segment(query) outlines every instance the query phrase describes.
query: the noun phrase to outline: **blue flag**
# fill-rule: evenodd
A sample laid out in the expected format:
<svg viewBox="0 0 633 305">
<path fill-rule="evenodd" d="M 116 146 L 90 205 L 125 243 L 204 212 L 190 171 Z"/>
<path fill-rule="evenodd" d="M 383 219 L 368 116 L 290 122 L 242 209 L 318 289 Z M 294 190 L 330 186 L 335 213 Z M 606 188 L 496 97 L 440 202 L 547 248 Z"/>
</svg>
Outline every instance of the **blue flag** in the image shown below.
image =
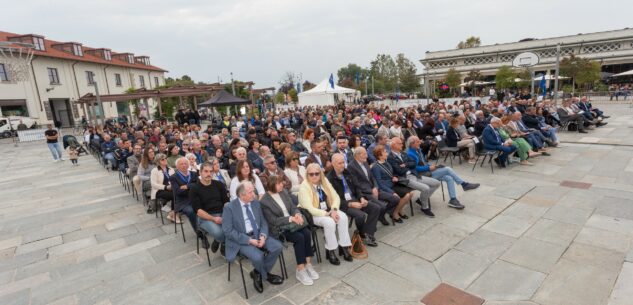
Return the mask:
<svg viewBox="0 0 633 305">
<path fill-rule="evenodd" d="M 335 88 L 333 75 L 332 72 L 329 79 L 329 83 L 332 89 L 334 89 Z"/>
<path fill-rule="evenodd" d="M 358 72 L 356 72 L 355 77 L 355 82 L 357 86 L 360 82 L 360 76 Z"/>
<path fill-rule="evenodd" d="M 539 87 L 541 88 L 541 92 L 544 97 L 546 95 L 547 87 L 546 89 L 546 84 L 545 75 L 543 75 L 541 80 L 540 83 Z"/>
</svg>

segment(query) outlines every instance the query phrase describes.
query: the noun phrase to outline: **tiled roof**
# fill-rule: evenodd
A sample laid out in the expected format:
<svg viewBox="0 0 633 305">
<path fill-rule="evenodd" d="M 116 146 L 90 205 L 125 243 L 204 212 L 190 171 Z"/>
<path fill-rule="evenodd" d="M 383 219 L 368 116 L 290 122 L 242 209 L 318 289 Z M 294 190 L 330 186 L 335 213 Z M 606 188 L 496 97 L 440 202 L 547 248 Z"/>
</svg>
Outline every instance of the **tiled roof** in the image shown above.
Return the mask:
<svg viewBox="0 0 633 305">
<path fill-rule="evenodd" d="M 163 72 L 167 72 L 168 71 L 159 67 L 151 65 L 147 65 L 137 62 L 130 64 L 129 62 L 114 58 L 114 55 L 118 53 L 126 53 L 124 52 L 111 52 L 113 56 L 111 60 L 106 60 L 103 58 L 89 54 L 86 51 L 101 49 L 103 48 L 94 48 L 82 46 L 83 52 L 83 56 L 78 56 L 55 48 L 51 45 L 68 43 L 70 42 L 63 42 L 55 41 L 44 38 L 45 51 L 34 50 L 34 55 L 48 57 L 79 61 L 95 63 L 125 67 L 130 68 Z M 17 34 L 8 32 L 0 31 L 0 41 L 9 41 L 9 37 L 30 35 L 32 34 Z M 32 35 L 41 37 L 42 36 L 34 34 Z"/>
</svg>

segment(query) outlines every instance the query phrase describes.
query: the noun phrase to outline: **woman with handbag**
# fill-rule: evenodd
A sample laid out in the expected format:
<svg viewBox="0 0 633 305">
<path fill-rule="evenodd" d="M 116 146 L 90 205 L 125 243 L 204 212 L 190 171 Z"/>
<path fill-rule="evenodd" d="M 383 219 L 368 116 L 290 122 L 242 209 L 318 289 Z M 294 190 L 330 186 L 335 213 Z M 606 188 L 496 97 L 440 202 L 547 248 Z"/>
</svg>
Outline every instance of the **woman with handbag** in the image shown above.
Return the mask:
<svg viewBox="0 0 633 305">
<path fill-rule="evenodd" d="M 349 251 L 350 246 L 352 245 L 348 227 L 348 217 L 344 212 L 339 210 L 340 206 L 340 199 L 330 183 L 323 173 L 318 163 L 312 163 L 307 166 L 306 172 L 306 176 L 300 187 L 298 198 L 299 202 L 299 206 L 307 210 L 313 217 L 313 221 L 316 226 L 323 227 L 325 240 L 326 258 L 332 265 L 339 265 L 340 261 L 336 255 L 334 250 L 339 249 L 339 255 L 342 255 L 346 261 L 354 261 Z"/>
<path fill-rule="evenodd" d="M 292 202 L 290 196 L 284 188 L 284 180 L 279 176 L 272 176 L 268 179 L 266 187 L 267 191 L 260 201 L 263 213 L 266 220 L 269 225 L 271 235 L 276 238 L 282 236 L 288 241 L 293 242 L 295 257 L 297 265 L 296 272 L 296 277 L 298 281 L 307 286 L 312 285 L 314 280 L 316 280 L 320 277 L 311 264 L 311 258 L 313 255 L 310 230 L 307 226 L 308 224 L 297 207 Z"/>
<path fill-rule="evenodd" d="M 395 225 L 395 222 L 402 223 L 401 214 L 402 210 L 412 198 L 413 189 L 398 183 L 402 178 L 394 176 L 392 167 L 387 161 L 388 154 L 383 145 L 379 145 L 374 149 L 373 153 L 377 161 L 371 168 L 372 173 L 377 182 L 380 191 L 386 192 L 400 198 L 398 205 L 392 210 L 391 214 L 392 224 Z"/>
</svg>

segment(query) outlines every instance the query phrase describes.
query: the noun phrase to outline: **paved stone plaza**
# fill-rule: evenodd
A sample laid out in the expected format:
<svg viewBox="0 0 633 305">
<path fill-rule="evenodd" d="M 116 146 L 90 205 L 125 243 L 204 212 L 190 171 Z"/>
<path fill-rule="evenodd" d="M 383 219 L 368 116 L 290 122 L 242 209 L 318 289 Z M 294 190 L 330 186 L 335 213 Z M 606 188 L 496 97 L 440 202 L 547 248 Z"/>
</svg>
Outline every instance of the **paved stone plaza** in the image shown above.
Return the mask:
<svg viewBox="0 0 633 305">
<path fill-rule="evenodd" d="M 308 288 L 295 280 L 292 247 L 285 251 L 290 278 L 281 286 L 266 285 L 263 295 L 254 291 L 251 280 L 246 278 L 250 299 L 245 301 L 237 264 L 232 266 L 232 281 L 227 283 L 227 265 L 218 254 L 212 256 L 212 267 L 208 267 L 204 252 L 196 255 L 196 240 L 190 226 L 185 224 L 187 243 L 174 233 L 173 225 L 164 225 L 122 188 L 115 173 L 107 172 L 90 156 L 81 156 L 78 167 L 72 167 L 69 162 L 53 163 L 44 143 L 1 144 L 0 211 L 0 304 L 343 304 L 418 304 L 425 295 L 443 282 L 485 299 L 487 305 L 620 305 L 633 303 L 633 108 L 623 104 L 600 106 L 612 116 L 608 125 L 585 134 L 561 133 L 563 144 L 548 157 L 538 157 L 531 168 L 516 165 L 504 170 L 477 167 L 473 173 L 467 164 L 453 166 L 466 180 L 483 183 L 480 188 L 458 198 L 467 206 L 463 212 L 447 208 L 438 189 L 432 200 L 436 219 L 425 218 L 419 213 L 401 225 L 385 227 L 379 224 L 379 247 L 369 249 L 369 259 L 333 266 L 326 261 L 316 266 L 322 277 Z"/>
</svg>

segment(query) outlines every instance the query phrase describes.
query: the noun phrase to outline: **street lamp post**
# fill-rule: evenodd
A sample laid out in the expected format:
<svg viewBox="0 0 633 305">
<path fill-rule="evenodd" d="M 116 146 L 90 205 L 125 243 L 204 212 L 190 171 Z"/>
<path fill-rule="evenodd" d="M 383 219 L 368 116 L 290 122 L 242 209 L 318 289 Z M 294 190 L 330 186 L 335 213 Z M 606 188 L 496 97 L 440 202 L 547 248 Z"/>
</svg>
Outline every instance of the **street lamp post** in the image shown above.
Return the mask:
<svg viewBox="0 0 633 305">
<path fill-rule="evenodd" d="M 558 44 L 556 50 L 556 63 L 555 72 L 554 91 L 554 105 L 557 105 L 558 87 L 559 78 L 560 58 L 560 54 L 561 48 L 560 44 Z"/>
<path fill-rule="evenodd" d="M 95 90 L 95 94 L 97 102 L 100 112 L 100 114 L 96 114 L 96 121 L 97 125 L 103 123 L 98 120 L 101 118 L 105 119 L 104 109 L 100 97 L 99 89 L 97 81 L 95 79 L 95 74 L 94 72 L 90 72 L 92 77 L 93 85 Z"/>
</svg>

